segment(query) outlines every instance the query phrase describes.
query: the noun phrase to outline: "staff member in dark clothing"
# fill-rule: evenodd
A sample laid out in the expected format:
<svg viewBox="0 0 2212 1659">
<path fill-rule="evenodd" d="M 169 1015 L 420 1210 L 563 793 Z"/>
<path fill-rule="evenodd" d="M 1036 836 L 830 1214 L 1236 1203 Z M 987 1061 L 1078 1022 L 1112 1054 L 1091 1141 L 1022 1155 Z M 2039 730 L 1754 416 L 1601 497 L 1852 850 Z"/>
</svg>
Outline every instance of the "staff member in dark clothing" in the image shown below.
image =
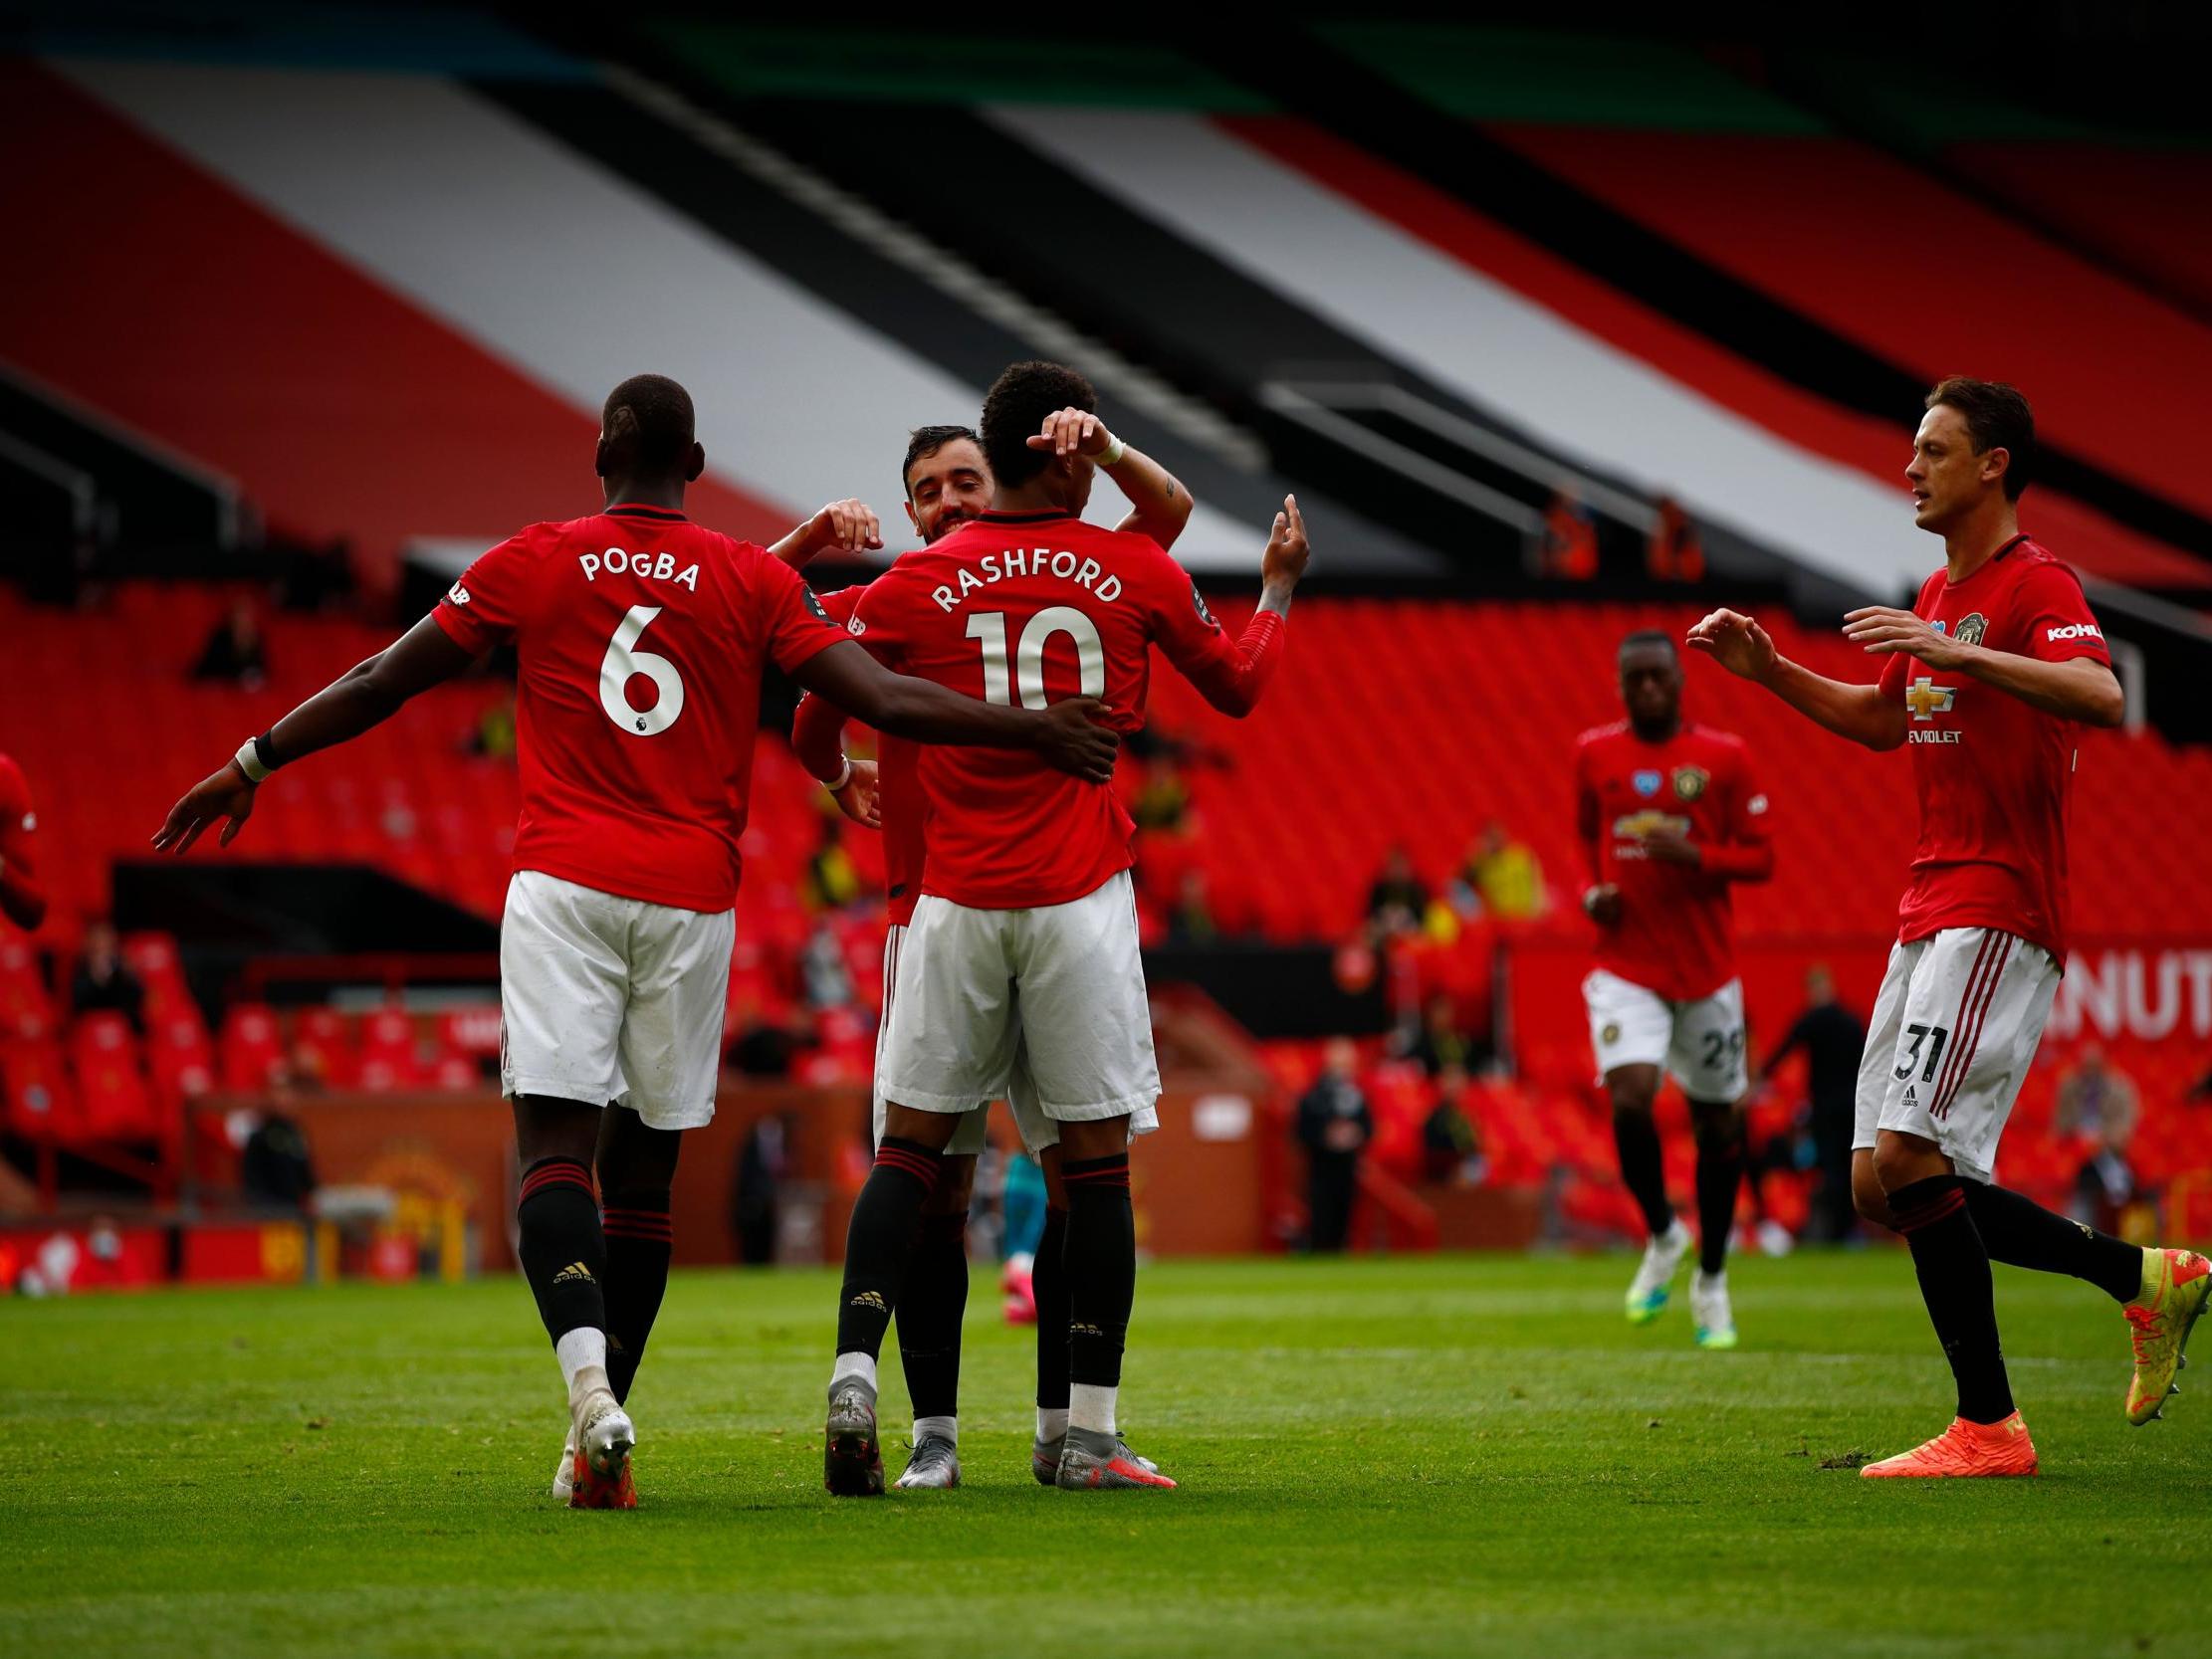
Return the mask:
<svg viewBox="0 0 2212 1659">
<path fill-rule="evenodd" d="M 1825 965 L 1814 965 L 1806 976 L 1807 1006 L 1763 1066 L 1762 1085 L 1801 1047 L 1807 1054 L 1812 1133 L 1819 1182 L 1814 1201 L 1812 1236 L 1827 1242 L 1842 1242 L 1857 1235 L 1858 1221 L 1851 1190 L 1854 1101 L 1865 1036 L 1863 1022 L 1837 1001 L 1832 978 Z"/>
<path fill-rule="evenodd" d="M 1371 1108 L 1357 1081 L 1357 1049 L 1348 1039 L 1338 1038 L 1327 1047 L 1324 1072 L 1298 1104 L 1297 1136 L 1309 1154 L 1309 1249 L 1316 1254 L 1342 1252 L 1349 1229 L 1360 1157 L 1374 1131 Z"/>
</svg>

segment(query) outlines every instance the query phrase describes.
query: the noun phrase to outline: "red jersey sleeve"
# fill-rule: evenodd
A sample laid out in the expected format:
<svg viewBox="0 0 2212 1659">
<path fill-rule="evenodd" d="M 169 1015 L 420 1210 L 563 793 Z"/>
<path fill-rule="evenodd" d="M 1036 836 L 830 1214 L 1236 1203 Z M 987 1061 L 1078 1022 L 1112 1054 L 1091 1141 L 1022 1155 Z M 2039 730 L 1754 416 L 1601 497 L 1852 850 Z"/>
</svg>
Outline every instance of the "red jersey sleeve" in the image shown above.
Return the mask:
<svg viewBox="0 0 2212 1659">
<path fill-rule="evenodd" d="M 2109 650 L 2076 574 L 2066 565 L 2054 562 L 2038 565 L 2024 574 L 2018 587 L 2018 600 L 2026 621 L 2026 654 L 2041 661 L 2059 662 L 2087 656 L 2109 666 Z"/>
<path fill-rule="evenodd" d="M 769 657 L 787 675 L 821 651 L 846 639 L 845 631 L 832 623 L 821 601 L 797 573 L 764 549 L 756 547 L 759 589 Z"/>
<path fill-rule="evenodd" d="M 530 577 L 540 526 L 532 526 L 478 556 L 431 612 L 454 643 L 473 654 L 482 655 L 498 645 L 511 642 L 525 619 L 532 591 Z"/>
<path fill-rule="evenodd" d="M 1286 630 L 1282 616 L 1267 610 L 1256 611 L 1240 638 L 1232 641 L 1211 613 L 1194 580 L 1155 543 L 1149 543 L 1147 584 L 1155 640 L 1171 664 L 1218 711 L 1240 719 L 1255 708 L 1282 655 Z"/>
<path fill-rule="evenodd" d="M 1774 859 L 1767 823 L 1768 800 L 1758 784 L 1747 750 L 1737 749 L 1728 773 L 1724 803 L 1724 841 L 1703 846 L 1701 857 L 1704 870 L 1734 881 L 1765 881 L 1772 875 Z"/>
<path fill-rule="evenodd" d="M 811 694 L 803 694 L 795 714 L 792 731 L 792 749 L 811 776 L 825 783 L 835 778 L 841 768 L 843 732 L 847 720 L 846 712 Z M 855 584 L 819 598 L 824 614 L 840 627 L 849 626 L 865 587 Z"/>
<path fill-rule="evenodd" d="M 1575 821 L 1577 841 L 1583 860 L 1585 890 L 1603 882 L 1601 847 L 1601 807 L 1591 776 L 1589 743 L 1586 739 L 1578 743 L 1574 762 L 1575 784 Z"/>
</svg>

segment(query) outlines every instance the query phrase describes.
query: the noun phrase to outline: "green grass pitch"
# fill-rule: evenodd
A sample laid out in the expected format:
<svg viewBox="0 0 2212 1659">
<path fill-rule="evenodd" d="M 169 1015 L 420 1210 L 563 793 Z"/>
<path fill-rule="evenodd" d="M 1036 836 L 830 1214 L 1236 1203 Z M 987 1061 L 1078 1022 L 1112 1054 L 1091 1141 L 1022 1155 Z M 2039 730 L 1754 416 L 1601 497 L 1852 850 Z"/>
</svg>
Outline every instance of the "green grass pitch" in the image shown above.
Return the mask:
<svg viewBox="0 0 2212 1659">
<path fill-rule="evenodd" d="M 1899 1250 L 1738 1262 L 1739 1352 L 1695 1351 L 1682 1302 L 1641 1331 L 1620 1316 L 1630 1258 L 1436 1258 L 1153 1265 L 1142 1273 L 1123 1417 L 1133 1440 L 1185 1483 L 1177 1493 L 1057 1494 L 1028 1476 L 1030 1337 L 999 1324 L 993 1281 L 979 1273 L 968 1326 L 962 1491 L 833 1502 L 821 1491 L 818 1440 L 834 1289 L 824 1273 L 679 1275 L 634 1398 L 642 1508 L 632 1515 L 566 1513 L 545 1497 L 561 1424 L 558 1375 L 521 1284 L 165 1295 L 0 1305 L 4 1426 L 18 1474 L 0 1529 L 0 1625 L 11 1653 L 500 1655 L 888 1654 L 1663 1655 L 2191 1654 L 2212 1652 L 2207 1537 L 2212 1514 L 2212 1400 L 2183 1393 L 2164 1422 L 2134 1431 L 2120 1417 L 2128 1353 L 2118 1311 L 2090 1287 L 1997 1269 L 2015 1386 L 2045 1462 L 2040 1480 L 1931 1486 L 1861 1481 L 1850 1459 L 1903 1449 L 1949 1419 L 1949 1382 Z M 884 1423 L 898 1442 L 906 1402 L 888 1354 Z"/>
</svg>

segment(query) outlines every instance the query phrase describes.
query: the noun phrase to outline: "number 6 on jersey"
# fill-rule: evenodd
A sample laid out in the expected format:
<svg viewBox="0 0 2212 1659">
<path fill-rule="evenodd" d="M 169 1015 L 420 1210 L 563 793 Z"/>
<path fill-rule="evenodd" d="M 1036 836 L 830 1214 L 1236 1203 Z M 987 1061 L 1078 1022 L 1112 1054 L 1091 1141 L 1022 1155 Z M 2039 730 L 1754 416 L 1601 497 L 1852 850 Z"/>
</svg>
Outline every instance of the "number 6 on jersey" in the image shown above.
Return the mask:
<svg viewBox="0 0 2212 1659">
<path fill-rule="evenodd" d="M 685 697 L 684 686 L 676 665 L 664 655 L 634 650 L 637 640 L 664 607 L 640 605 L 630 608 L 613 635 L 599 669 L 599 695 L 602 708 L 612 722 L 625 730 L 649 736 L 666 731 L 682 714 Z M 658 697 L 650 709 L 641 713 L 630 706 L 624 690 L 631 676 L 640 674 L 653 681 Z"/>
</svg>

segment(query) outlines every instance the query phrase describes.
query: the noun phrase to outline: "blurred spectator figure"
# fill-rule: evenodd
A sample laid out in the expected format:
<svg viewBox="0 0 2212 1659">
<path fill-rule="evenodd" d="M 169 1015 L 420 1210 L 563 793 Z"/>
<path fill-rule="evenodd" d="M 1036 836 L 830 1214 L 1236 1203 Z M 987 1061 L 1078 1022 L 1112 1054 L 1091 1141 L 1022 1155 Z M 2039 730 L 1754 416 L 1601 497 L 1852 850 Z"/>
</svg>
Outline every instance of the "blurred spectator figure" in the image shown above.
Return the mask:
<svg viewBox="0 0 2212 1659">
<path fill-rule="evenodd" d="M 1192 868 L 1183 872 L 1175 904 L 1168 916 L 1169 938 L 1172 942 L 1188 944 L 1210 942 L 1217 936 L 1218 931 L 1212 912 L 1205 873 L 1202 869 Z"/>
<path fill-rule="evenodd" d="M 262 1116 L 249 1136 L 241 1151 L 240 1178 L 244 1195 L 249 1203 L 292 1210 L 304 1209 L 317 1184 L 307 1140 L 298 1123 L 281 1112 L 274 1110 Z"/>
<path fill-rule="evenodd" d="M 196 680 L 230 682 L 247 691 L 259 690 L 266 681 L 267 669 L 265 646 L 256 614 L 249 601 L 237 600 L 209 634 L 191 675 Z"/>
<path fill-rule="evenodd" d="M 1374 1122 L 1369 1103 L 1357 1080 L 1358 1052 L 1351 1041 L 1340 1037 L 1328 1043 L 1323 1073 L 1298 1104 L 1296 1132 L 1309 1159 L 1309 1250 L 1317 1254 L 1342 1252 L 1348 1234 L 1361 1154 L 1373 1135 Z"/>
<path fill-rule="evenodd" d="M 1568 491 L 1556 493 L 1545 512 L 1540 544 L 1540 573 L 1546 577 L 1587 582 L 1597 577 L 1599 565 L 1599 549 L 1596 522 L 1585 506 Z"/>
<path fill-rule="evenodd" d="M 796 1015 L 789 1025 L 778 1024 L 762 1017 L 756 1017 L 743 1029 L 731 1044 L 725 1058 L 727 1066 L 748 1078 L 766 1080 L 781 1080 L 789 1076 L 804 1035 L 791 1029 L 798 1023 Z"/>
<path fill-rule="evenodd" d="M 1531 847 L 1512 838 L 1501 821 L 1491 819 L 1484 827 L 1479 840 L 1470 846 L 1456 884 L 1464 898 L 1478 903 L 1481 910 L 1500 921 L 1531 920 L 1545 911 L 1547 894 L 1540 862 Z"/>
<path fill-rule="evenodd" d="M 846 1007 L 855 1001 L 857 992 L 837 935 L 826 920 L 818 919 L 800 951 L 798 967 L 805 1000 L 815 1009 Z"/>
<path fill-rule="evenodd" d="M 1450 995 L 1439 992 L 1430 997 L 1424 1007 L 1421 1027 L 1406 1052 L 1408 1058 L 1419 1064 L 1428 1076 L 1438 1079 L 1450 1072 L 1459 1071 L 1463 1088 L 1465 1071 L 1475 1057 L 1475 1043 L 1460 1029 L 1456 1007 Z"/>
<path fill-rule="evenodd" d="M 1456 1181 L 1468 1185 L 1479 1184 L 1486 1176 L 1486 1161 L 1482 1155 L 1476 1128 L 1465 1106 L 1469 1077 L 1463 1068 L 1452 1065 L 1439 1074 L 1438 1098 L 1423 1125 L 1422 1135 L 1425 1174 L 1433 1182 Z"/>
<path fill-rule="evenodd" d="M 1186 826 L 1190 800 L 1189 789 L 1174 754 L 1156 753 L 1146 762 L 1143 779 L 1130 809 L 1137 830 L 1171 835 L 1181 833 Z"/>
<path fill-rule="evenodd" d="M 817 845 L 809 859 L 806 881 L 807 898 L 816 909 L 839 910 L 854 904 L 862 895 L 863 887 L 856 867 L 842 843 L 841 830 L 842 818 L 831 811 L 821 817 Z"/>
<path fill-rule="evenodd" d="M 2121 1217 L 2137 1196 L 2138 1180 L 2126 1153 L 2139 1118 L 2139 1095 L 2131 1079 L 2109 1066 L 2101 1047 L 2093 1043 L 2081 1049 L 2075 1068 L 2060 1081 L 2054 1110 L 2053 1129 L 2059 1137 L 2085 1140 L 2091 1144 L 2076 1177 L 2074 1218 L 2119 1236 L 2126 1236 Z"/>
<path fill-rule="evenodd" d="M 100 1009 L 122 1013 L 134 1029 L 143 1034 L 143 986 L 120 958 L 117 933 L 110 922 L 102 920 L 89 924 L 71 989 L 71 1008 L 76 1015 Z"/>
<path fill-rule="evenodd" d="M 469 751 L 481 757 L 512 762 L 517 754 L 517 723 L 514 698 L 502 697 L 486 707 L 470 738 Z"/>
<path fill-rule="evenodd" d="M 788 1127 L 781 1115 L 765 1113 L 749 1130 L 741 1149 L 733 1198 L 733 1215 L 741 1262 L 747 1265 L 772 1265 L 775 1259 L 780 1187 L 788 1168 Z"/>
<path fill-rule="evenodd" d="M 1381 873 L 1371 886 L 1367 909 L 1370 923 L 1380 936 L 1391 937 L 1418 930 L 1431 904 L 1428 890 L 1415 873 L 1410 855 L 1402 845 L 1391 848 Z"/>
<path fill-rule="evenodd" d="M 1831 972 L 1819 963 L 1808 970 L 1805 982 L 1807 1004 L 1779 1046 L 1768 1056 L 1757 1081 L 1760 1088 L 1800 1048 L 1807 1056 L 1811 1132 L 1817 1180 L 1810 1231 L 1816 1239 L 1837 1243 L 1857 1236 L 1858 1218 L 1851 1190 L 1852 1142 L 1854 1136 L 1857 1081 L 1865 1038 L 1863 1023 L 1837 1000 Z"/>
<path fill-rule="evenodd" d="M 1647 545 L 1647 571 L 1655 580 L 1693 583 L 1701 580 L 1705 572 L 1705 559 L 1697 529 L 1679 503 L 1669 496 L 1661 496 L 1656 503 L 1658 521 Z"/>
</svg>

